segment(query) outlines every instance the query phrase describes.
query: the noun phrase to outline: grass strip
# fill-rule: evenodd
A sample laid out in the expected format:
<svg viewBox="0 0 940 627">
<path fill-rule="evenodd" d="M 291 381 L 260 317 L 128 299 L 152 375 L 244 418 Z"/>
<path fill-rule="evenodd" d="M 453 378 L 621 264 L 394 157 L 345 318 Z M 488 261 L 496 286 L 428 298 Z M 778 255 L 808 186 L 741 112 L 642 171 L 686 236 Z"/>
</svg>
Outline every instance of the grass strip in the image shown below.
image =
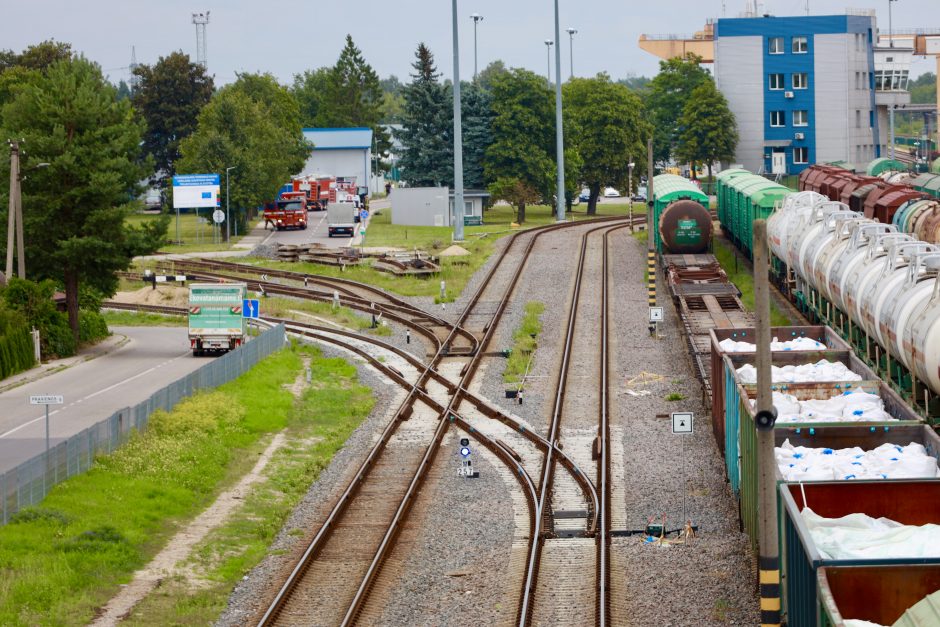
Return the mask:
<svg viewBox="0 0 940 627">
<path fill-rule="evenodd" d="M 249 470 L 269 435 L 286 427 L 293 419 L 294 397 L 284 386 L 293 382 L 302 370 L 301 356 L 297 348 L 271 355 L 241 377 L 210 392 L 200 393 L 179 403 L 172 413 L 155 412 L 145 433 L 133 435 L 127 444 L 111 455 L 99 457 L 91 471 L 72 478 L 54 488 L 40 506 L 23 510 L 6 526 L 0 529 L 0 625 L 85 624 L 93 615 L 136 570 L 146 564 L 181 525 L 207 506 L 221 490 Z"/>
<path fill-rule="evenodd" d="M 528 367 L 531 357 L 538 345 L 538 337 L 542 329 L 540 317 L 545 308 L 544 304 L 537 301 L 530 301 L 525 306 L 523 318 L 518 328 L 514 331 L 512 351 L 509 355 L 503 375 L 504 383 L 521 383 Z"/>
<path fill-rule="evenodd" d="M 114 326 L 157 326 L 164 327 L 187 326 L 187 316 L 175 315 L 167 315 L 145 312 L 139 312 L 119 310 L 102 310 L 100 313 L 109 327 Z"/>
<path fill-rule="evenodd" d="M 736 253 L 730 245 L 716 238 L 714 242 L 714 253 L 719 263 L 728 276 L 730 281 L 736 285 L 741 292 L 741 299 L 745 307 L 750 311 L 754 311 L 755 306 L 754 295 L 754 285 L 753 274 L 749 272 L 745 263 L 736 262 Z M 782 313 L 771 299 L 770 305 L 771 321 L 772 326 L 788 326 L 792 324 L 788 317 Z"/>
<path fill-rule="evenodd" d="M 374 402 L 369 389 L 358 383 L 355 368 L 343 360 L 324 358 L 314 351 L 311 363 L 312 384 L 291 411 L 287 427 L 288 443 L 275 454 L 264 473 L 264 479 L 252 489 L 241 508 L 197 547 L 188 565 L 192 572 L 203 578 L 199 586 L 178 577 L 165 582 L 138 605 L 125 623 L 129 625 L 206 624 L 214 622 L 223 610 L 234 587 L 249 570 L 264 558 L 272 541 L 295 506 L 355 429 L 370 412 Z M 300 536 L 307 534 L 308 529 L 292 529 L 289 533 Z"/>
<path fill-rule="evenodd" d="M 375 335 L 391 335 L 391 328 L 386 325 L 378 325 L 375 329 L 371 329 L 371 316 L 361 314 L 346 306 L 333 307 L 333 303 L 294 298 L 270 296 L 261 298 L 260 309 L 262 315 L 296 320 L 309 323 L 314 321 L 307 317 L 297 315 L 296 312 L 301 312 L 327 320 L 356 331 L 367 331 Z"/>
</svg>

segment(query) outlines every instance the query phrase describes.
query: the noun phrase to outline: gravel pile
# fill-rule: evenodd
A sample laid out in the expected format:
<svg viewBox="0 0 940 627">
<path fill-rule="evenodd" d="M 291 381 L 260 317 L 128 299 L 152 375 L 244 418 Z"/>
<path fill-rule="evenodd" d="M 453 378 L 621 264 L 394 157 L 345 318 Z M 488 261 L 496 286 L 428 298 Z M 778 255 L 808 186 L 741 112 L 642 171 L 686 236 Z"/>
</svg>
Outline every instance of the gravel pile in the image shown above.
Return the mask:
<svg viewBox="0 0 940 627">
<path fill-rule="evenodd" d="M 250 251 L 249 256 L 253 257 L 266 258 L 274 260 L 278 260 L 277 251 L 277 247 L 276 243 L 270 243 L 266 244 L 260 244 L 256 246 Z"/>
</svg>

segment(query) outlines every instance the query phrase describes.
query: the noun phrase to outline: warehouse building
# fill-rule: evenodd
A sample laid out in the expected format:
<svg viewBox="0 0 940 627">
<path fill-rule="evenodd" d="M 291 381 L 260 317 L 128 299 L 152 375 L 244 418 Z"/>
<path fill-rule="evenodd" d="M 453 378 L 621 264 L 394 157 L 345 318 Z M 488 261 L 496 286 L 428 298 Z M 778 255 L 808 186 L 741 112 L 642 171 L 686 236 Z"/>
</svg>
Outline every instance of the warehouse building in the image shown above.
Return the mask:
<svg viewBox="0 0 940 627">
<path fill-rule="evenodd" d="M 715 78 L 736 118 L 740 137 L 735 161 L 754 171 L 781 174 L 797 174 L 813 163 L 840 161 L 857 168 L 886 153 L 888 106 L 905 103 L 910 55 L 900 50 L 879 53 L 876 66 L 876 25 L 873 11 L 843 15 L 780 17 L 769 16 L 719 19 L 715 25 Z M 885 81 L 886 72 L 892 77 Z"/>
<path fill-rule="evenodd" d="M 354 177 L 358 186 L 368 186 L 372 176 L 372 151 L 373 133 L 371 128 L 303 128 L 303 137 L 314 145 L 302 173 L 320 176 L 332 176 L 342 180 Z"/>
</svg>

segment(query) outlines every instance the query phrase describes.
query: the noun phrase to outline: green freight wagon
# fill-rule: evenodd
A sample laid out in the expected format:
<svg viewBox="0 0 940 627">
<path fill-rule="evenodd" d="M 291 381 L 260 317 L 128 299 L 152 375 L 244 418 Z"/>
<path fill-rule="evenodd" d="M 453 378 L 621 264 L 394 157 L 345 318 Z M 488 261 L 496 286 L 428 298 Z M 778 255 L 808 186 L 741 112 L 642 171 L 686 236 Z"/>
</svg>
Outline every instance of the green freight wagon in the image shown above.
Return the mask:
<svg viewBox="0 0 940 627">
<path fill-rule="evenodd" d="M 193 355 L 198 356 L 211 352 L 220 353 L 235 349 L 246 341 L 247 333 L 247 318 L 244 317 L 242 308 L 247 296 L 247 286 L 243 283 L 221 283 L 219 284 L 191 284 L 189 295 L 189 338 Z"/>
</svg>

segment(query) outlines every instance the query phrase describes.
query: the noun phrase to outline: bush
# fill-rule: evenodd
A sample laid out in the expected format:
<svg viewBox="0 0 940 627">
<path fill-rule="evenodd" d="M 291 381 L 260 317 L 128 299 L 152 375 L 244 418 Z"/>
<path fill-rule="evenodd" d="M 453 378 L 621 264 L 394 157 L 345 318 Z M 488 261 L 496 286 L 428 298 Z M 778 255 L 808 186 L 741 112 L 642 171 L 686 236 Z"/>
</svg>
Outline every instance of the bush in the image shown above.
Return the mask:
<svg viewBox="0 0 940 627">
<path fill-rule="evenodd" d="M 79 338 L 81 343 L 94 342 L 109 336 L 110 332 L 103 317 L 99 312 L 90 310 L 82 310 L 79 314 Z"/>
<path fill-rule="evenodd" d="M 7 309 L 0 304 L 0 379 L 7 377 L 32 367 L 35 362 L 34 358 L 33 343 L 25 320 L 22 315 Z"/>
<path fill-rule="evenodd" d="M 56 310 L 53 298 L 55 291 L 55 284 L 48 280 L 39 283 L 13 277 L 2 293 L 3 300 L 9 308 L 25 317 L 27 328 L 37 328 L 40 332 L 41 351 L 44 358 L 67 357 L 75 354 L 76 346 L 66 315 Z"/>
</svg>

